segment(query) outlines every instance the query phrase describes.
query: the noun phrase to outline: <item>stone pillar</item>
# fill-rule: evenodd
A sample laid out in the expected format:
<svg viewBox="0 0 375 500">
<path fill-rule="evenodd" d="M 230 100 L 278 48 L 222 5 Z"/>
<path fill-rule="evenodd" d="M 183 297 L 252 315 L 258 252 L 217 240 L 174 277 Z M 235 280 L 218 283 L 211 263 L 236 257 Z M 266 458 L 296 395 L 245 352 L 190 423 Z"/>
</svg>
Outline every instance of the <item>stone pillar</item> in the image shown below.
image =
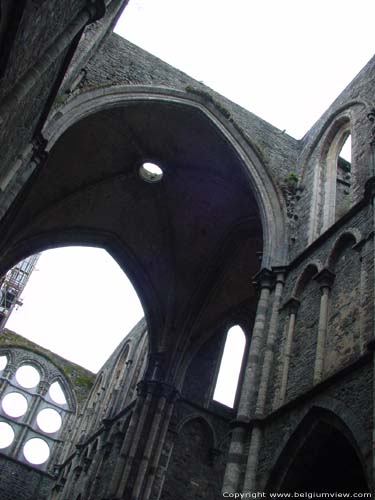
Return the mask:
<svg viewBox="0 0 375 500">
<path fill-rule="evenodd" d="M 373 259 L 374 265 L 374 273 L 373 277 L 375 285 L 375 108 L 372 108 L 367 116 L 370 123 L 370 139 L 369 143 L 370 147 L 370 177 L 366 183 L 365 190 L 365 196 L 372 201 L 373 219 L 373 249 L 374 255 Z M 373 452 L 372 463 L 372 492 L 375 496 L 375 417 L 375 400 L 374 398 L 373 407 L 373 427 L 372 448 Z M 375 335 L 375 288 L 373 285 L 373 339 L 370 343 L 372 344 L 373 360 L 373 377 L 375 377 L 375 349 L 374 351 Z"/>
<path fill-rule="evenodd" d="M 138 384 L 138 399 L 120 452 L 120 456 L 115 468 L 110 486 L 109 497 L 114 499 L 145 500 L 149 498 L 165 437 L 176 399 L 178 394 L 174 387 L 166 383 L 153 380 L 144 380 Z"/>
<path fill-rule="evenodd" d="M 296 318 L 297 312 L 300 304 L 299 300 L 293 297 L 283 306 L 287 308 L 289 313 L 287 331 L 286 338 L 283 355 L 283 364 L 280 387 L 278 397 L 274 404 L 274 409 L 280 406 L 284 403 L 286 395 L 288 379 L 290 361 L 292 349 Z"/>
<path fill-rule="evenodd" d="M 320 382 L 323 376 L 324 364 L 324 357 L 328 322 L 329 296 L 330 291 L 334 278 L 334 274 L 327 269 L 323 269 L 315 278 L 321 286 L 321 295 L 320 310 L 318 332 L 316 350 L 314 373 L 313 383 L 316 384 Z"/>
<path fill-rule="evenodd" d="M 261 418 L 264 413 L 267 395 L 269 379 L 272 367 L 274 351 L 274 347 L 278 325 L 278 321 L 281 298 L 285 282 L 285 268 L 274 268 L 273 270 L 276 274 L 276 281 L 273 299 L 273 303 L 268 333 L 266 348 L 263 362 L 262 371 L 258 394 L 256 409 L 256 418 Z M 256 478 L 258 466 L 259 454 L 262 438 L 262 431 L 256 420 L 253 422 L 248 459 L 247 463 L 243 491 L 255 491 L 256 485 Z"/>
<path fill-rule="evenodd" d="M 274 279 L 274 275 L 269 269 L 262 269 L 256 277 L 256 281 L 260 289 L 260 292 L 252 336 L 250 343 L 246 366 L 242 384 L 239 405 L 237 413 L 237 419 L 233 423 L 232 437 L 223 485 L 223 492 L 235 493 L 240 486 L 242 463 L 244 459 L 244 450 L 246 439 L 246 434 L 247 424 L 251 417 L 251 413 L 255 413 L 255 401 L 257 386 L 257 380 L 259 376 L 261 348 L 264 342 L 264 336 L 266 317 L 268 309 L 270 293 L 273 286 Z"/>
<path fill-rule="evenodd" d="M 258 466 L 259 458 L 259 452 L 261 444 L 262 436 L 262 431 L 258 423 L 259 422 L 254 421 L 254 426 L 251 433 L 251 437 L 247 464 L 243 488 L 243 491 L 256 493 L 256 478 Z"/>
<path fill-rule="evenodd" d="M 276 281 L 274 293 L 273 304 L 268 333 L 266 348 L 263 362 L 261 378 L 258 395 L 256 410 L 256 414 L 259 415 L 263 414 L 265 408 L 269 379 L 273 362 L 274 348 L 278 326 L 278 322 L 281 298 L 285 282 L 285 268 L 275 268 L 273 269 L 276 274 Z"/>
<path fill-rule="evenodd" d="M 274 273 L 264 268 L 256 277 L 258 285 L 260 289 L 260 293 L 250 346 L 244 376 L 241 392 L 237 417 L 239 419 L 250 420 L 251 412 L 255 410 L 254 406 L 257 387 L 256 383 L 259 373 L 261 348 L 264 342 L 264 334 L 267 311 L 268 311 L 270 293 L 273 286 L 274 278 Z"/>
<path fill-rule="evenodd" d="M 154 454 L 151 462 L 147 480 L 143 497 L 145 500 L 150 498 L 151 493 L 154 483 L 160 460 L 161 454 L 163 449 L 171 418 L 174 407 L 174 402 L 178 395 L 175 391 L 169 398 L 165 417 L 162 423 L 160 433 Z M 166 468 L 163 468 L 162 474 L 161 487 L 163 484 L 166 471 Z M 160 497 L 161 490 L 159 494 Z"/>
</svg>

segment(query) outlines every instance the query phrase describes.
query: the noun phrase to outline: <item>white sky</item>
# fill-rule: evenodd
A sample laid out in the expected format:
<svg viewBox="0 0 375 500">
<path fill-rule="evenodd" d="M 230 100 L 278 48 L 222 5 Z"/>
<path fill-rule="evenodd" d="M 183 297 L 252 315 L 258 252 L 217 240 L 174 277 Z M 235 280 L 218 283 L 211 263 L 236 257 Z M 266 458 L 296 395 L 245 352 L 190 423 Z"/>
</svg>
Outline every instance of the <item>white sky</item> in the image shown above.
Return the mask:
<svg viewBox="0 0 375 500">
<path fill-rule="evenodd" d="M 375 2 L 370 0 L 230 0 L 131 0 L 116 30 L 119 34 L 223 94 L 296 138 L 302 137 L 312 125 L 374 54 L 373 24 L 375 16 Z M 44 253 L 24 294 L 24 304 L 6 325 L 21 334 L 96 372 L 123 337 L 142 315 L 139 304 L 132 298 L 124 274 L 104 251 L 83 249 L 61 249 Z"/>
<path fill-rule="evenodd" d="M 375 13 L 375 2 L 371 0 L 137 0 L 131 0 L 115 31 L 132 42 L 192 76 L 276 126 L 297 138 L 301 138 L 338 95 L 370 59 L 374 53 L 375 41 L 373 24 Z"/>
</svg>

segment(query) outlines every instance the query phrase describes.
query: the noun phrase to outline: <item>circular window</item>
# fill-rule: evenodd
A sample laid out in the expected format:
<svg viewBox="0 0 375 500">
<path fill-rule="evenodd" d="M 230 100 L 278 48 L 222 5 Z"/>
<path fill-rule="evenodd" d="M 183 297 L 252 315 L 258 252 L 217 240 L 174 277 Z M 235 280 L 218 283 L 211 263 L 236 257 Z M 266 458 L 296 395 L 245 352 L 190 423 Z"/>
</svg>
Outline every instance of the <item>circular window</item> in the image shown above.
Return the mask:
<svg viewBox="0 0 375 500">
<path fill-rule="evenodd" d="M 24 365 L 19 368 L 16 373 L 16 380 L 22 387 L 27 388 L 33 388 L 37 386 L 40 380 L 40 375 L 37 369 L 32 366 L 28 365 Z"/>
<path fill-rule="evenodd" d="M 6 356 L 0 356 L 0 371 L 4 370 L 7 364 L 7 360 L 8 361 Z"/>
<path fill-rule="evenodd" d="M 2 449 L 6 448 L 13 442 L 14 438 L 14 431 L 13 429 L 8 423 L 4 422 L 0 422 L 0 449 Z"/>
<path fill-rule="evenodd" d="M 2 407 L 5 413 L 10 416 L 16 418 L 21 416 L 25 414 L 27 410 L 28 404 L 27 399 L 20 393 L 13 392 L 7 394 L 4 398 L 2 402 Z"/>
<path fill-rule="evenodd" d="M 139 174 L 142 179 L 146 181 L 151 183 L 160 181 L 162 179 L 163 175 L 163 170 L 157 165 L 153 163 L 146 162 L 141 165 L 139 169 Z"/>
<path fill-rule="evenodd" d="M 52 400 L 53 401 L 58 404 L 63 405 L 67 404 L 67 401 L 65 395 L 61 386 L 59 382 L 55 381 L 57 382 L 52 383 L 49 389 L 49 395 Z"/>
<path fill-rule="evenodd" d="M 34 465 L 40 465 L 44 463 L 48 460 L 50 454 L 50 450 L 48 445 L 43 439 L 37 438 L 32 438 L 26 442 L 23 448 L 23 452 L 24 456 L 28 462 Z"/>
<path fill-rule="evenodd" d="M 37 416 L 37 424 L 41 430 L 47 433 L 53 433 L 58 431 L 61 427 L 62 423 L 62 419 L 59 413 L 55 410 L 51 408 L 47 408 L 40 411 Z"/>
</svg>

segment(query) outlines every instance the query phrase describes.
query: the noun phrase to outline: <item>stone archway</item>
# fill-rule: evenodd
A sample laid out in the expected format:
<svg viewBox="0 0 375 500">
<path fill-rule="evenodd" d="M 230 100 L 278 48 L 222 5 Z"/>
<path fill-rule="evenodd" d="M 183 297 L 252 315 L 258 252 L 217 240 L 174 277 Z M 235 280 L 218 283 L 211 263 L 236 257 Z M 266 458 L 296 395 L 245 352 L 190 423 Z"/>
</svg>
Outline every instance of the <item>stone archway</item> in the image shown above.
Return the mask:
<svg viewBox="0 0 375 500">
<path fill-rule="evenodd" d="M 277 460 L 266 489 L 270 492 L 288 492 L 345 493 L 349 494 L 369 492 L 363 459 L 361 452 L 350 431 L 339 418 L 327 411 L 319 409 L 311 412 L 305 417 L 292 436 Z"/>
</svg>

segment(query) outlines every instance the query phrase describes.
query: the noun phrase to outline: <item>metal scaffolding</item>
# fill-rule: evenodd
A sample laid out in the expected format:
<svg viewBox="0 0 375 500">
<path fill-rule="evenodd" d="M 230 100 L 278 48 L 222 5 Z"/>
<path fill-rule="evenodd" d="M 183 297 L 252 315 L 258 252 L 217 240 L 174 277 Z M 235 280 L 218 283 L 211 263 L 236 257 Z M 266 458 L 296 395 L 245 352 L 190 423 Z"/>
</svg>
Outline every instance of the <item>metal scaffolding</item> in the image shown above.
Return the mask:
<svg viewBox="0 0 375 500">
<path fill-rule="evenodd" d="M 15 306 L 23 304 L 20 297 L 35 267 L 40 256 L 40 254 L 36 254 L 31 256 L 30 256 L 20 262 L 6 273 L 7 274 L 0 279 L 0 332 L 4 328 L 7 321 Z"/>
</svg>

